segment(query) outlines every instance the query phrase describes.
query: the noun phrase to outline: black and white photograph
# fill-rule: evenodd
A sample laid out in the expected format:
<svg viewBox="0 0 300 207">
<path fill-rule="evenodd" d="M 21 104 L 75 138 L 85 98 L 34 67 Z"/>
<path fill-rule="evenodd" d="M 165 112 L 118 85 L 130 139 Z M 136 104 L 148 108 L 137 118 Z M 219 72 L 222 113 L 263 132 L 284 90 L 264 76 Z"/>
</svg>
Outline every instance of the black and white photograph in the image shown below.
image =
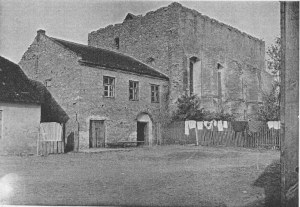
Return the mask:
<svg viewBox="0 0 300 207">
<path fill-rule="evenodd" d="M 299 153 L 299 1 L 152 1 L 140 0 L 0 0 L 0 206 L 64 206 L 205 207 L 297 207 L 299 203 L 298 179 Z"/>
</svg>

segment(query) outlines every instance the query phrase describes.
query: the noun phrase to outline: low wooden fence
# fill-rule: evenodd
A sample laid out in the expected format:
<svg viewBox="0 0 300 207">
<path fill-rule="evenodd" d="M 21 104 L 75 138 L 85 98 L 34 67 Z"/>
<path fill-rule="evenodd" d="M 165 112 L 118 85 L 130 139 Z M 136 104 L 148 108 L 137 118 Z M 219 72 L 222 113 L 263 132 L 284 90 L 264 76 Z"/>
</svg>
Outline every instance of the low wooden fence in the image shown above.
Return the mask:
<svg viewBox="0 0 300 207">
<path fill-rule="evenodd" d="M 38 151 L 38 155 L 42 155 L 55 154 L 64 153 L 64 142 L 60 141 L 41 141 L 39 142 Z"/>
<path fill-rule="evenodd" d="M 39 137 L 37 143 L 37 155 L 44 155 L 53 154 L 64 153 L 65 148 L 62 130 L 62 125 L 58 123 L 50 122 L 48 123 L 41 123 L 40 126 L 40 130 Z M 45 130 L 46 127 L 49 130 Z"/>
<path fill-rule="evenodd" d="M 198 137 L 198 141 L 199 145 L 206 146 L 231 146 L 238 147 L 255 148 L 259 147 L 270 148 L 276 147 L 275 148 L 279 149 L 281 145 L 280 141 L 281 139 L 280 134 L 280 130 L 272 129 L 268 128 L 267 124 L 263 125 L 258 132 L 252 133 L 246 130 L 242 132 L 235 132 L 232 127 L 230 122 L 228 122 L 228 128 L 224 128 L 224 131 L 218 131 L 217 127 L 213 127 L 213 130 L 209 130 L 204 127 L 202 131 L 197 129 Z M 162 129 L 162 144 L 196 144 L 196 133 L 195 128 L 189 130 L 189 135 L 185 135 L 185 122 L 174 122 Z"/>
</svg>

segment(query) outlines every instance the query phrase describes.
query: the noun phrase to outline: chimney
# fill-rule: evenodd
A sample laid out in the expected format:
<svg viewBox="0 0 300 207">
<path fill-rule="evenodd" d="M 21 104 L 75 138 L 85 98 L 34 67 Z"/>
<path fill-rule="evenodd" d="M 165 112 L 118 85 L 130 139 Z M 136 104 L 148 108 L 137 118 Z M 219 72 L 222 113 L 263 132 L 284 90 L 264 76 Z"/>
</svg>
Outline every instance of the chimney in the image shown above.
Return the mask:
<svg viewBox="0 0 300 207">
<path fill-rule="evenodd" d="M 37 38 L 36 36 L 38 43 L 40 40 L 41 35 L 45 35 L 46 31 L 41 29 L 37 31 Z"/>
<path fill-rule="evenodd" d="M 37 34 L 40 35 L 40 34 L 45 35 L 46 31 L 41 29 L 37 31 Z"/>
</svg>

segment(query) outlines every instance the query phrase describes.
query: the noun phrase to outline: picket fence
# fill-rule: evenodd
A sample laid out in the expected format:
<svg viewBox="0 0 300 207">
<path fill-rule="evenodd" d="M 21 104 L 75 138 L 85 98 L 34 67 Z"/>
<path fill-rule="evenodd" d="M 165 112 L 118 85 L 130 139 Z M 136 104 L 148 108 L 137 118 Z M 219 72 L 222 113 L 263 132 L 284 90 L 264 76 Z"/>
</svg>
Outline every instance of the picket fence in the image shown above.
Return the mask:
<svg viewBox="0 0 300 207">
<path fill-rule="evenodd" d="M 228 128 L 223 131 L 218 131 L 217 127 L 213 127 L 213 130 L 209 130 L 204 127 L 203 131 L 197 129 L 198 137 L 198 141 L 199 145 L 206 146 L 231 146 L 235 147 L 256 148 L 269 148 L 280 149 L 281 143 L 280 144 L 281 136 L 280 130 L 273 129 L 269 129 L 266 123 L 261 127 L 259 131 L 254 133 L 250 133 L 246 130 L 242 132 L 235 132 L 232 127 L 230 122 L 228 122 Z M 196 133 L 195 128 L 189 130 L 189 135 L 185 135 L 185 125 L 184 121 L 180 122 L 173 122 L 167 126 L 163 128 L 162 133 L 162 144 L 196 144 Z"/>
</svg>

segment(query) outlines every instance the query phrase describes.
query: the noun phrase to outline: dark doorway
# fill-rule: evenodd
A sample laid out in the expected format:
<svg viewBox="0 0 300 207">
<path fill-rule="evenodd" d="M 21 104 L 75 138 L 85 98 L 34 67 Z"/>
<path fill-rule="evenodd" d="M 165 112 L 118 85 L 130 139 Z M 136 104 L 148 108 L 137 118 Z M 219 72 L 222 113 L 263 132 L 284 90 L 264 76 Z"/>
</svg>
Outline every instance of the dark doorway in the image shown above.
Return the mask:
<svg viewBox="0 0 300 207">
<path fill-rule="evenodd" d="M 146 122 L 137 122 L 137 146 L 144 144 L 145 140 L 145 135 L 147 124 Z"/>
<path fill-rule="evenodd" d="M 89 144 L 90 148 L 96 148 L 105 147 L 105 130 L 104 121 L 102 120 L 91 120 L 90 123 L 90 135 Z"/>
</svg>

